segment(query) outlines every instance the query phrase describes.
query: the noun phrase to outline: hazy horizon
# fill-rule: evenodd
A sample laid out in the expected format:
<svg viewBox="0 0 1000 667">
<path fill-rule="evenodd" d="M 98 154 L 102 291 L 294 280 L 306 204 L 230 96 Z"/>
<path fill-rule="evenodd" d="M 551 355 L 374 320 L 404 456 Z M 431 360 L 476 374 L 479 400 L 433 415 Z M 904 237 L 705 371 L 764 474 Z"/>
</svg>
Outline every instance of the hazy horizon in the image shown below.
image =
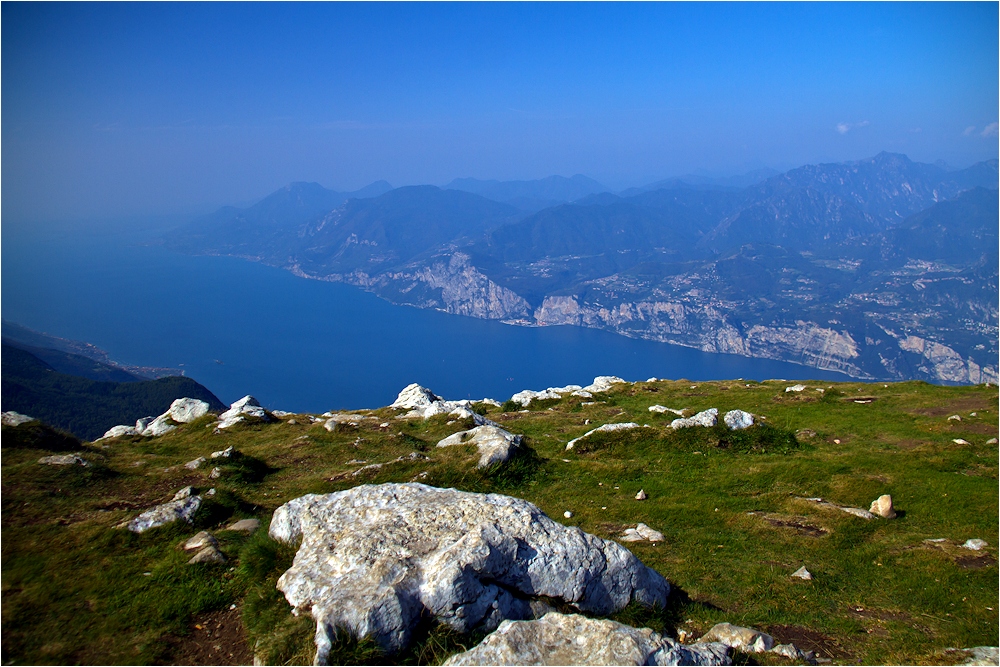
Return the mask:
<svg viewBox="0 0 1000 667">
<path fill-rule="evenodd" d="M 292 181 L 311 181 L 346 192 L 383 178 L 396 187 L 424 183 L 441 185 L 455 178 L 518 180 L 582 173 L 616 190 L 688 173 L 733 175 L 764 167 L 782 171 L 805 164 L 863 159 L 886 149 L 922 162 L 944 160 L 958 168 L 997 156 L 997 5 L 993 3 L 645 4 L 82 4 L 4 3 L 2 7 L 4 121 L 2 130 L 3 213 L 11 220 L 194 214 L 226 205 L 245 205 Z"/>
</svg>

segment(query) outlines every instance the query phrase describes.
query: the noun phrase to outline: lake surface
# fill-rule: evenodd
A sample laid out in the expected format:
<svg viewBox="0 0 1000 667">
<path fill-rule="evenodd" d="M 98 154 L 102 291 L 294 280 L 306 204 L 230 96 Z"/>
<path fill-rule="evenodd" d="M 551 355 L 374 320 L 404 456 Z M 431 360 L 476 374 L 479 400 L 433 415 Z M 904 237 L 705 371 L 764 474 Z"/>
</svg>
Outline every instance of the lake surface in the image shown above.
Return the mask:
<svg viewBox="0 0 1000 667">
<path fill-rule="evenodd" d="M 11 230 L 8 225 L 2 243 L 2 318 L 49 334 L 96 344 L 120 363 L 181 368 L 227 403 L 251 393 L 268 408 L 314 412 L 384 406 L 392 402 L 401 388 L 415 381 L 448 399 L 508 398 L 517 391 L 569 384 L 589 384 L 596 375 L 616 375 L 632 381 L 654 377 L 697 381 L 730 378 L 847 380 L 847 376 L 788 363 L 701 352 L 677 346 L 625 338 L 608 332 L 574 327 L 524 328 L 391 304 L 351 286 L 297 278 L 287 272 L 236 258 L 184 256 L 147 244 L 152 234 L 111 230 L 83 233 L 66 229 Z"/>
</svg>

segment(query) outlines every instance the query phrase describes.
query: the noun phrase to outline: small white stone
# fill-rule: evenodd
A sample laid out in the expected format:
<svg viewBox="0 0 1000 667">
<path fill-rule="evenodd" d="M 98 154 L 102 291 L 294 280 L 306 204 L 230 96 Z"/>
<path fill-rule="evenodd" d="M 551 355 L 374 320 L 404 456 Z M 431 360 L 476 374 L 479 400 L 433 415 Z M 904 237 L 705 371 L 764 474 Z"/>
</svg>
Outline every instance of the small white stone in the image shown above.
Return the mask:
<svg viewBox="0 0 1000 667">
<path fill-rule="evenodd" d="M 800 384 L 796 384 L 785 388 L 785 393 L 794 392 L 800 392 L 805 390 L 807 386 Z"/>
<path fill-rule="evenodd" d="M 813 578 L 812 574 L 807 570 L 805 566 L 802 566 L 791 575 L 792 577 L 799 578 L 805 580 L 812 580 Z"/>
<path fill-rule="evenodd" d="M 981 539 L 969 539 L 961 546 L 968 549 L 977 551 L 982 549 L 989 545 L 987 542 Z"/>
<path fill-rule="evenodd" d="M 563 516 L 567 519 L 569 519 L 573 517 L 573 512 L 569 511 L 565 511 L 563 514 Z"/>
<path fill-rule="evenodd" d="M 639 501 L 643 501 L 647 499 L 649 497 L 648 496 L 644 490 L 640 489 L 640 491 L 636 494 L 635 499 Z"/>
<path fill-rule="evenodd" d="M 950 421 L 961 421 L 961 417 L 959 415 L 955 414 L 956 415 L 952 415 L 947 418 Z"/>
</svg>

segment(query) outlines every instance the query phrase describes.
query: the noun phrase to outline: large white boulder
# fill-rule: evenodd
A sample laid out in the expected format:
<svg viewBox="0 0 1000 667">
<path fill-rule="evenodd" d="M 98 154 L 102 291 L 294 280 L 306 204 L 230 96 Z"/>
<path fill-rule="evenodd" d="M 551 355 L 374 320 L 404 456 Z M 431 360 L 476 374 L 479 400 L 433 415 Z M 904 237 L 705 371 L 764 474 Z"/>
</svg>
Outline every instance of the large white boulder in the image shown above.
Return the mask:
<svg viewBox="0 0 1000 667">
<path fill-rule="evenodd" d="M 245 420 L 247 416 L 268 421 L 271 419 L 269 414 L 252 395 L 248 395 L 231 404 L 228 410 L 219 415 L 219 422 L 216 428 L 223 429 L 228 428 Z"/>
<path fill-rule="evenodd" d="M 734 430 L 742 430 L 748 428 L 754 424 L 754 419 L 752 414 L 741 410 L 733 410 L 728 412 L 724 416 L 724 422 L 729 429 Z"/>
<path fill-rule="evenodd" d="M 164 413 L 156 418 L 147 425 L 140 435 L 153 437 L 160 436 L 175 430 L 177 427 L 168 413 Z"/>
<path fill-rule="evenodd" d="M 541 391 L 523 390 L 515 394 L 511 397 L 511 401 L 519 404 L 523 407 L 528 407 L 532 401 L 536 400 L 555 399 L 562 399 L 561 394 L 555 391 L 553 387 Z"/>
<path fill-rule="evenodd" d="M 699 643 L 685 646 L 648 628 L 638 629 L 609 620 L 591 619 L 578 614 L 567 615 L 552 611 L 536 621 L 505 621 L 479 644 L 468 651 L 452 656 L 442 664 L 449 666 L 470 665 L 498 666 L 505 665 L 731 665 L 728 646 Z"/>
<path fill-rule="evenodd" d="M 591 430 L 583 435 L 568 442 L 565 449 L 570 450 L 574 448 L 577 443 L 596 433 L 621 431 L 622 430 L 628 430 L 640 427 L 638 423 L 631 422 L 623 423 L 606 424 Z"/>
<path fill-rule="evenodd" d="M 689 418 L 679 418 L 672 421 L 670 425 L 672 429 L 676 430 L 681 428 L 685 428 L 698 426 L 707 427 L 711 427 L 715 426 L 717 422 L 718 411 L 715 407 L 710 409 L 700 412 Z"/>
<path fill-rule="evenodd" d="M 409 385 L 398 394 L 397 398 L 389 407 L 409 410 L 403 418 L 421 418 L 426 419 L 436 415 L 445 414 L 461 419 L 472 418 L 477 425 L 487 425 L 500 426 L 494 422 L 472 411 L 469 407 L 473 402 L 468 400 L 452 401 L 447 401 L 438 396 L 428 389 L 415 383 Z M 496 404 L 495 400 L 490 403 Z"/>
<path fill-rule="evenodd" d="M 614 376 L 599 376 L 594 379 L 592 384 L 582 388 L 582 391 L 593 393 L 601 393 L 609 390 L 616 384 L 627 384 L 627 382 L 621 378 Z"/>
<path fill-rule="evenodd" d="M 496 463 L 507 461 L 520 445 L 522 441 L 522 436 L 513 434 L 502 428 L 490 425 L 482 425 L 469 430 L 458 432 L 443 439 L 437 443 L 437 447 L 446 447 L 460 445 L 476 445 L 480 456 L 477 466 L 479 468 L 485 468 Z"/>
<path fill-rule="evenodd" d="M 173 401 L 167 413 L 174 422 L 181 423 L 189 423 L 207 414 L 209 410 L 209 403 L 196 399 L 184 397 Z"/>
<path fill-rule="evenodd" d="M 358 638 L 370 636 L 387 652 L 406 647 L 419 620 L 431 617 L 463 633 L 477 627 L 495 628 L 505 619 L 533 619 L 532 598 L 554 598 L 587 613 L 610 614 L 633 602 L 664 606 L 670 588 L 665 579 L 620 545 L 555 522 L 528 501 L 501 495 L 469 493 L 411 483 L 361 486 L 331 494 L 302 496 L 276 509 L 269 530 L 270 537 L 289 544 L 302 540 L 292 567 L 278 579 L 278 587 L 297 612 L 309 611 L 316 622 L 316 664 L 325 664 L 337 628 L 344 628 Z"/>
<path fill-rule="evenodd" d="M 396 399 L 389 407 L 411 410 L 429 406 L 436 402 L 442 401 L 442 399 L 426 388 L 416 383 L 412 383 L 403 389 L 398 395 Z"/>
</svg>

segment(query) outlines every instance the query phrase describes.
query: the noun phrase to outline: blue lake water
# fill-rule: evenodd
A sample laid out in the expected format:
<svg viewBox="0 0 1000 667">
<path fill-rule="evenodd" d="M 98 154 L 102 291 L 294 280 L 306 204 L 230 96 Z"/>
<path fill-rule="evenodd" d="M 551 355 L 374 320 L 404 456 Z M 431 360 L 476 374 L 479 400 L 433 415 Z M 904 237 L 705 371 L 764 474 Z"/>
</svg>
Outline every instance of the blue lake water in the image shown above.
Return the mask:
<svg viewBox="0 0 1000 667">
<path fill-rule="evenodd" d="M 617 375 L 631 381 L 655 377 L 696 381 L 733 378 L 846 380 L 846 376 L 788 363 L 707 353 L 676 346 L 625 338 L 608 332 L 574 327 L 527 328 L 393 305 L 353 287 L 298 278 L 285 271 L 234 258 L 184 256 L 144 243 L 143 234 L 115 232 L 4 232 L 2 248 L 2 318 L 57 336 L 89 342 L 106 350 L 117 362 L 146 366 L 180 367 L 227 403 L 249 393 L 270 408 L 316 412 L 388 405 L 405 385 L 416 381 L 448 399 L 492 397 L 503 401 L 519 390 L 569 384 L 587 384 L 597 375 Z"/>
</svg>

